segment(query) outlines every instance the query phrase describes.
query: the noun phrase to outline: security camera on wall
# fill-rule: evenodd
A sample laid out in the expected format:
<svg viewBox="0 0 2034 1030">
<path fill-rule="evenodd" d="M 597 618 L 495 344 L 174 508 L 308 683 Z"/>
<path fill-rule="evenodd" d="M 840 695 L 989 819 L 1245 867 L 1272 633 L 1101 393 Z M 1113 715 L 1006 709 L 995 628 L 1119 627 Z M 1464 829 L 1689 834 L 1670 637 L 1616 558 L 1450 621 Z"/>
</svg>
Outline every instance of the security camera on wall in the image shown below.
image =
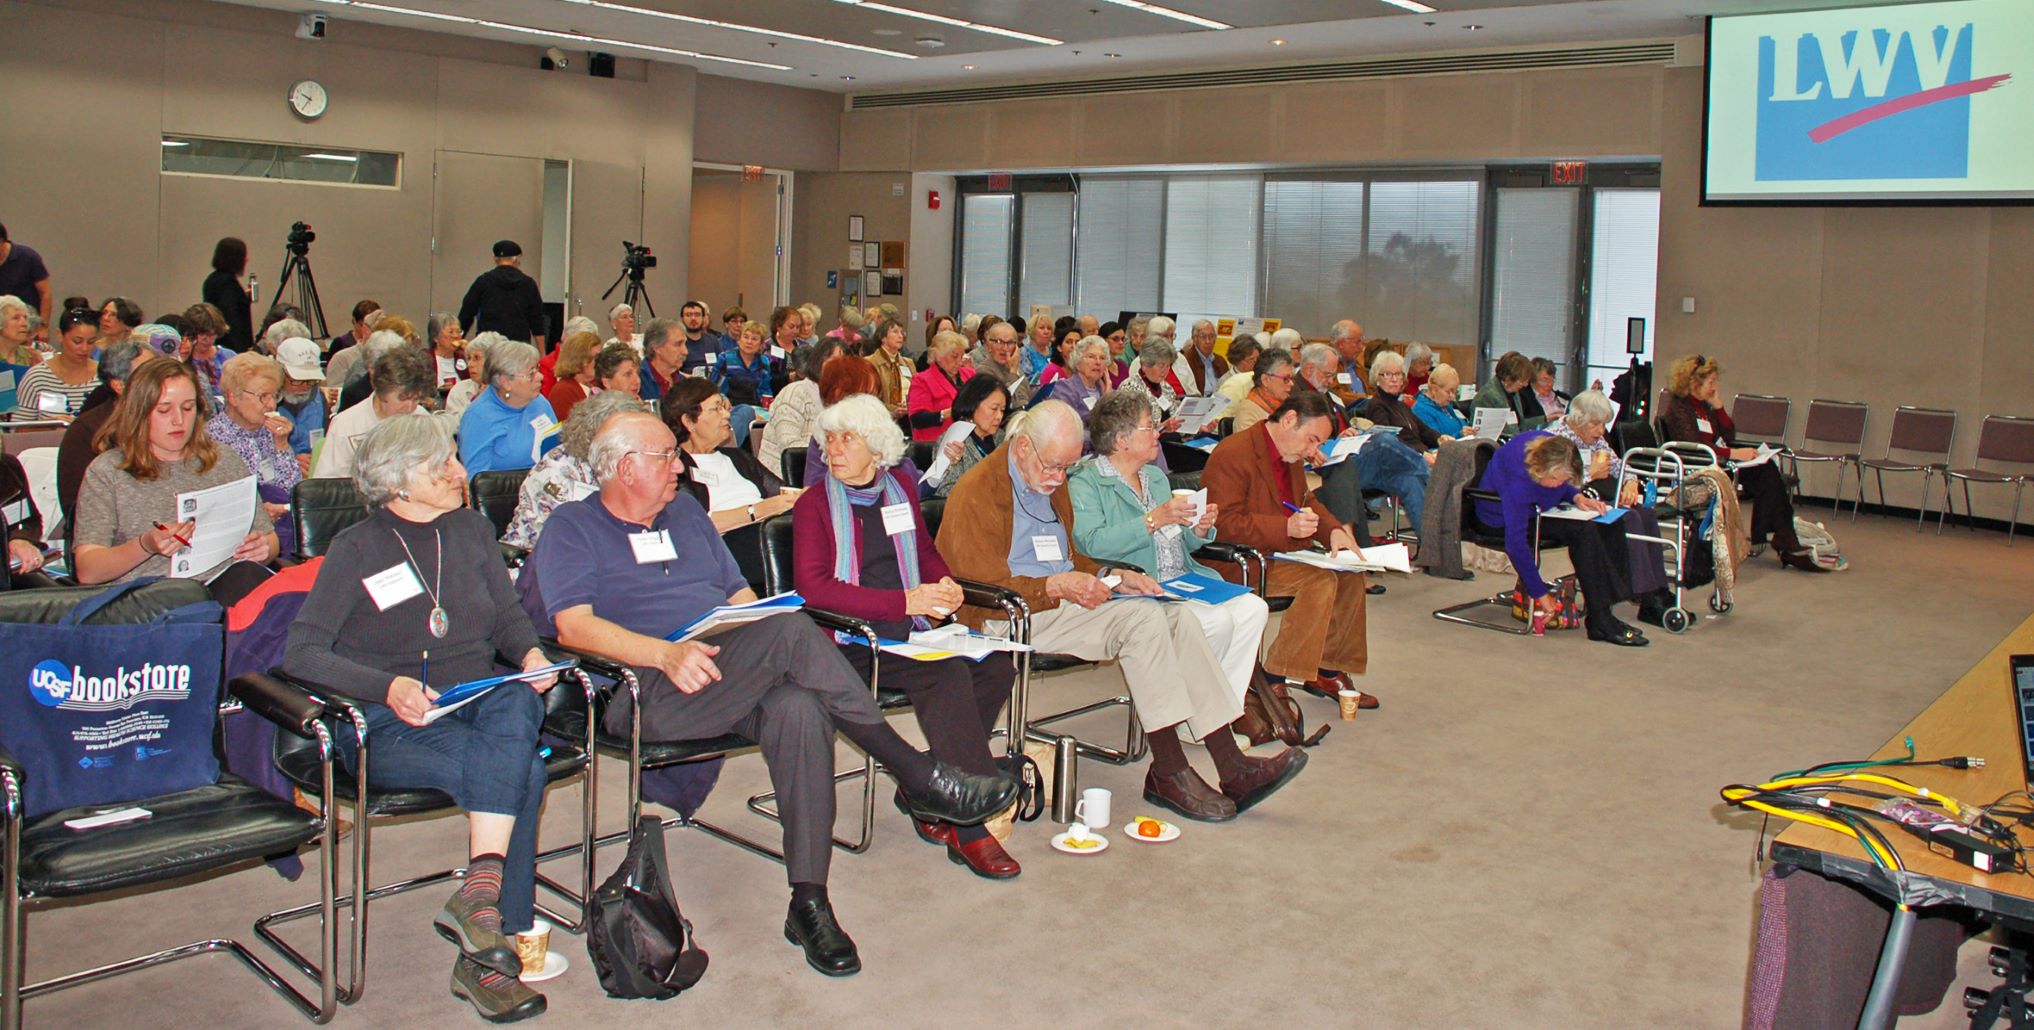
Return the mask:
<svg viewBox="0 0 2034 1030">
<path fill-rule="evenodd" d="M 326 16 L 321 14 L 309 13 L 301 16 L 295 34 L 297 38 L 307 40 L 320 41 L 326 38 L 328 25 Z"/>
<path fill-rule="evenodd" d="M 569 67 L 570 61 L 566 53 L 560 48 L 554 46 L 546 48 L 544 55 L 540 60 L 540 67 L 545 70 L 563 70 Z"/>
</svg>

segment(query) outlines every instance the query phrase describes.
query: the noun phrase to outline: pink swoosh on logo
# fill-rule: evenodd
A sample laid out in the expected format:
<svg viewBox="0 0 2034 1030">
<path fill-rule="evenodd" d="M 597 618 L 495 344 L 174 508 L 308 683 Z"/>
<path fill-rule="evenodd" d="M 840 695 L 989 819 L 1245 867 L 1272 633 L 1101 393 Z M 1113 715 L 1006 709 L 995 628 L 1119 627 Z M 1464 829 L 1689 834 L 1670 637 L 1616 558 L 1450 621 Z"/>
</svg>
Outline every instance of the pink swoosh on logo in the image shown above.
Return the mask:
<svg viewBox="0 0 2034 1030">
<path fill-rule="evenodd" d="M 1813 142 L 1820 143 L 1875 121 L 1911 110 L 1959 97 L 1985 92 L 2009 80 L 2011 74 L 2001 74 L 1925 90 L 1888 100 L 1832 120 L 1810 130 L 1809 135 Z"/>
</svg>

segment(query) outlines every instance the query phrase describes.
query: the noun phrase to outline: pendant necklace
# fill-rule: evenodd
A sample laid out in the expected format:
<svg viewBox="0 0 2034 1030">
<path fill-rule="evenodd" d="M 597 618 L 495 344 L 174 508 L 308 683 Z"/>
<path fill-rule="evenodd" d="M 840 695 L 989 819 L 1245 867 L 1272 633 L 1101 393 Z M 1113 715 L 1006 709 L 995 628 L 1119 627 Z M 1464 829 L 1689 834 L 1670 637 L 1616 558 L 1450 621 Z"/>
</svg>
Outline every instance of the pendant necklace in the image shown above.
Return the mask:
<svg viewBox="0 0 2034 1030">
<path fill-rule="evenodd" d="M 433 584 L 426 588 L 432 604 L 427 623 L 428 632 L 435 638 L 442 639 L 449 634 L 449 616 L 440 603 L 440 591 L 442 587 L 442 536 L 434 527 L 434 538 L 437 543 L 437 559 Z M 395 534 L 420 582 L 422 582 L 421 569 L 400 533 Z"/>
</svg>

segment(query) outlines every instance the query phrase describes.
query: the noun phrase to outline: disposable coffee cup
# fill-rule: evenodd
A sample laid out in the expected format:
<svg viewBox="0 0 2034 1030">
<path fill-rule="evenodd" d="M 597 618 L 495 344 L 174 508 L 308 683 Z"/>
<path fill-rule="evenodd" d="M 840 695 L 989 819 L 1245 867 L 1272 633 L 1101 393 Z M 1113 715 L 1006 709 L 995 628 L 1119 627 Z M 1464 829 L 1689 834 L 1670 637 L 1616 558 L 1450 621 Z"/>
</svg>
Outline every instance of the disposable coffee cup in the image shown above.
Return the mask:
<svg viewBox="0 0 2034 1030">
<path fill-rule="evenodd" d="M 1338 691 L 1338 696 L 1340 715 L 1343 720 L 1356 720 L 1362 694 L 1355 690 L 1344 689 Z"/>
<path fill-rule="evenodd" d="M 553 927 L 549 922 L 540 918 L 535 920 L 531 930 L 516 934 L 516 946 L 524 977 L 541 974 L 546 964 L 548 952 L 548 943 Z"/>
</svg>

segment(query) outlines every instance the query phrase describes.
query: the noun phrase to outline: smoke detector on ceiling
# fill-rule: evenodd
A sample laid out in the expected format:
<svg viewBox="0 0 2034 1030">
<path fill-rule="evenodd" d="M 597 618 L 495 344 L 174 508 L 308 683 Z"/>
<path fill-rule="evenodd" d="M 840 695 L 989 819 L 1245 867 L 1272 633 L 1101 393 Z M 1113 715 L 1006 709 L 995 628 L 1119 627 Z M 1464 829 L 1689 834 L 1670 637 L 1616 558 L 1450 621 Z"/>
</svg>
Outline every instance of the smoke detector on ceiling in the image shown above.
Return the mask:
<svg viewBox="0 0 2034 1030">
<path fill-rule="evenodd" d="M 923 48 L 932 49 L 943 48 L 945 44 L 942 37 L 928 34 L 916 37 L 915 44 Z"/>
</svg>

